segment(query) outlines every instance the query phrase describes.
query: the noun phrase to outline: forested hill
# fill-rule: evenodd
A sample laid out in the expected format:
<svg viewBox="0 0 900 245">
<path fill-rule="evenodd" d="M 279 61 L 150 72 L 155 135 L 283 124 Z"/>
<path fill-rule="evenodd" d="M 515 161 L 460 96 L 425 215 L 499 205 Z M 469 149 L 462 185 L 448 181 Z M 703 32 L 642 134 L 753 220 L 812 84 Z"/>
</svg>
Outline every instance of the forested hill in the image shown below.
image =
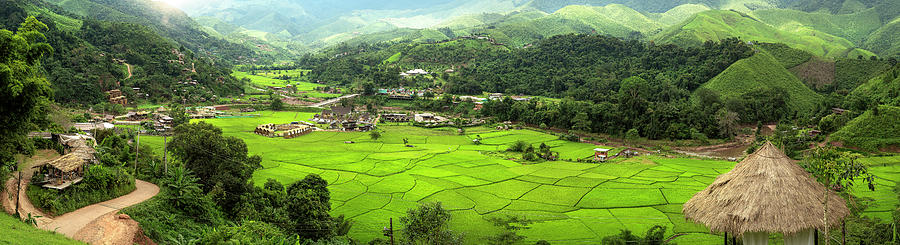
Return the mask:
<svg viewBox="0 0 900 245">
<path fill-rule="evenodd" d="M 156 33 L 185 47 L 202 57 L 215 58 L 217 62 L 224 62 L 229 64 L 250 62 L 254 58 L 258 58 L 264 54 L 244 46 L 229 42 L 221 38 L 212 36 L 201 29 L 202 27 L 180 10 L 161 3 L 149 0 L 45 0 L 57 5 L 74 14 L 105 21 L 134 23 L 144 26 Z"/>
<path fill-rule="evenodd" d="M 222 95 L 242 93 L 242 83 L 230 75 L 230 66 L 216 64 L 161 36 L 146 26 L 131 23 L 103 21 L 77 15 L 64 10 L 55 5 L 38 0 L 0 0 L 0 16 L 4 16 L 0 28 L 15 30 L 27 16 L 35 16 L 50 28 L 45 33 L 48 42 L 56 51 L 43 57 L 42 67 L 52 85 L 55 102 L 70 105 L 99 105 L 97 109 L 108 108 L 106 91 L 120 89 L 131 100 L 158 102 L 173 100 L 196 102 L 206 101 Z M 128 73 L 128 65 L 132 65 L 131 78 Z"/>
</svg>

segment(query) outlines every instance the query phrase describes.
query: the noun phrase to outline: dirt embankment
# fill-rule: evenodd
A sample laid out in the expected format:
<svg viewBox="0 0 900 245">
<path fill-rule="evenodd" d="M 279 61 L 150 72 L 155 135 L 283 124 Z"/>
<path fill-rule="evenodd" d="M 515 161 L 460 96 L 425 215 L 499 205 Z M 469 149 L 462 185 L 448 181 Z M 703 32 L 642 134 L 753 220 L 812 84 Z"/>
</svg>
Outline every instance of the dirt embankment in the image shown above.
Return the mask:
<svg viewBox="0 0 900 245">
<path fill-rule="evenodd" d="M 117 212 L 111 212 L 96 219 L 87 225 L 74 235 L 74 239 L 91 244 L 129 244 L 156 245 L 153 241 L 144 234 L 138 223 L 125 214 L 117 214 Z"/>
</svg>

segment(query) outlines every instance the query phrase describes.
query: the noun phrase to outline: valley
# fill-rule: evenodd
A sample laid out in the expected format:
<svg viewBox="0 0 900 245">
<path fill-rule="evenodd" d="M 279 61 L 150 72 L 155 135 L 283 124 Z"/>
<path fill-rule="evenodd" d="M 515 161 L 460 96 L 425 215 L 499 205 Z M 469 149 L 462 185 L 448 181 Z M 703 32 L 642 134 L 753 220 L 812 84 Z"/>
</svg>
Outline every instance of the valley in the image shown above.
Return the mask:
<svg viewBox="0 0 900 245">
<path fill-rule="evenodd" d="M 0 0 L 0 174 L 4 215 L 0 215 L 0 243 L 21 244 L 643 244 L 893 244 L 900 229 L 900 35 L 900 2 L 885 0 L 712 0 L 690 1 L 574 0 L 274 1 L 246 0 Z"/>
</svg>

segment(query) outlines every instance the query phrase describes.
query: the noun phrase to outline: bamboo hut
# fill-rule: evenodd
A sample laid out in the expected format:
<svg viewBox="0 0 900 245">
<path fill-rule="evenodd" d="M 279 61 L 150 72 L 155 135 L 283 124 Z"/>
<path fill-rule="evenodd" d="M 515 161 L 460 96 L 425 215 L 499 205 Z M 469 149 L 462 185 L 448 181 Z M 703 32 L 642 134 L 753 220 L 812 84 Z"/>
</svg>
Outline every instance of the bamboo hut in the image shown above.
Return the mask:
<svg viewBox="0 0 900 245">
<path fill-rule="evenodd" d="M 53 160 L 34 166 L 34 168 L 39 168 L 40 170 L 37 174 L 43 174 L 43 187 L 48 188 L 61 190 L 79 182 L 83 179 L 86 166 L 92 161 L 93 157 L 85 152 L 74 152 L 62 156 Z"/>
<path fill-rule="evenodd" d="M 683 213 L 687 219 L 704 224 L 715 232 L 726 232 L 726 242 L 729 233 L 735 237 L 742 237 L 745 244 L 768 244 L 768 233 L 782 233 L 786 244 L 798 245 L 815 243 L 816 230 L 825 229 L 825 204 L 826 188 L 815 180 L 812 175 L 802 168 L 773 145 L 768 142 L 758 150 L 739 163 L 729 172 L 721 175 L 706 189 L 694 195 L 683 207 Z M 844 200 L 832 191 L 828 191 L 827 214 L 828 227 L 833 228 L 839 225 L 849 212 Z"/>
</svg>

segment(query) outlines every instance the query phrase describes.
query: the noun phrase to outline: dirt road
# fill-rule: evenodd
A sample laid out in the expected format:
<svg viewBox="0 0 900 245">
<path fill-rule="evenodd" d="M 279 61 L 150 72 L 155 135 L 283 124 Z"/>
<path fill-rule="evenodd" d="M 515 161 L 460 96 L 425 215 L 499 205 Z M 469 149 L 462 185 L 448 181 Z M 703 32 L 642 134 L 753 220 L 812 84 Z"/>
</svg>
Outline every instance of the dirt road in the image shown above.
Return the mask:
<svg viewBox="0 0 900 245">
<path fill-rule="evenodd" d="M 129 79 L 133 76 L 132 71 L 132 67 L 131 65 L 126 63 L 127 71 L 128 73 L 126 78 L 125 79 L 125 80 Z"/>
<path fill-rule="evenodd" d="M 139 180 L 136 180 L 136 188 L 133 192 L 115 199 L 91 205 L 63 215 L 55 218 L 51 222 L 38 226 L 43 229 L 53 231 L 63 234 L 70 238 L 75 237 L 76 233 L 88 224 L 104 215 L 142 202 L 151 198 L 159 193 L 159 187 L 151 183 Z"/>
<path fill-rule="evenodd" d="M 347 98 L 352 98 L 357 96 L 360 94 L 349 94 L 351 95 L 347 95 L 336 98 L 312 105 L 311 107 L 316 107 L 321 108 L 327 105 L 332 104 L 338 102 L 342 99 Z"/>
</svg>

